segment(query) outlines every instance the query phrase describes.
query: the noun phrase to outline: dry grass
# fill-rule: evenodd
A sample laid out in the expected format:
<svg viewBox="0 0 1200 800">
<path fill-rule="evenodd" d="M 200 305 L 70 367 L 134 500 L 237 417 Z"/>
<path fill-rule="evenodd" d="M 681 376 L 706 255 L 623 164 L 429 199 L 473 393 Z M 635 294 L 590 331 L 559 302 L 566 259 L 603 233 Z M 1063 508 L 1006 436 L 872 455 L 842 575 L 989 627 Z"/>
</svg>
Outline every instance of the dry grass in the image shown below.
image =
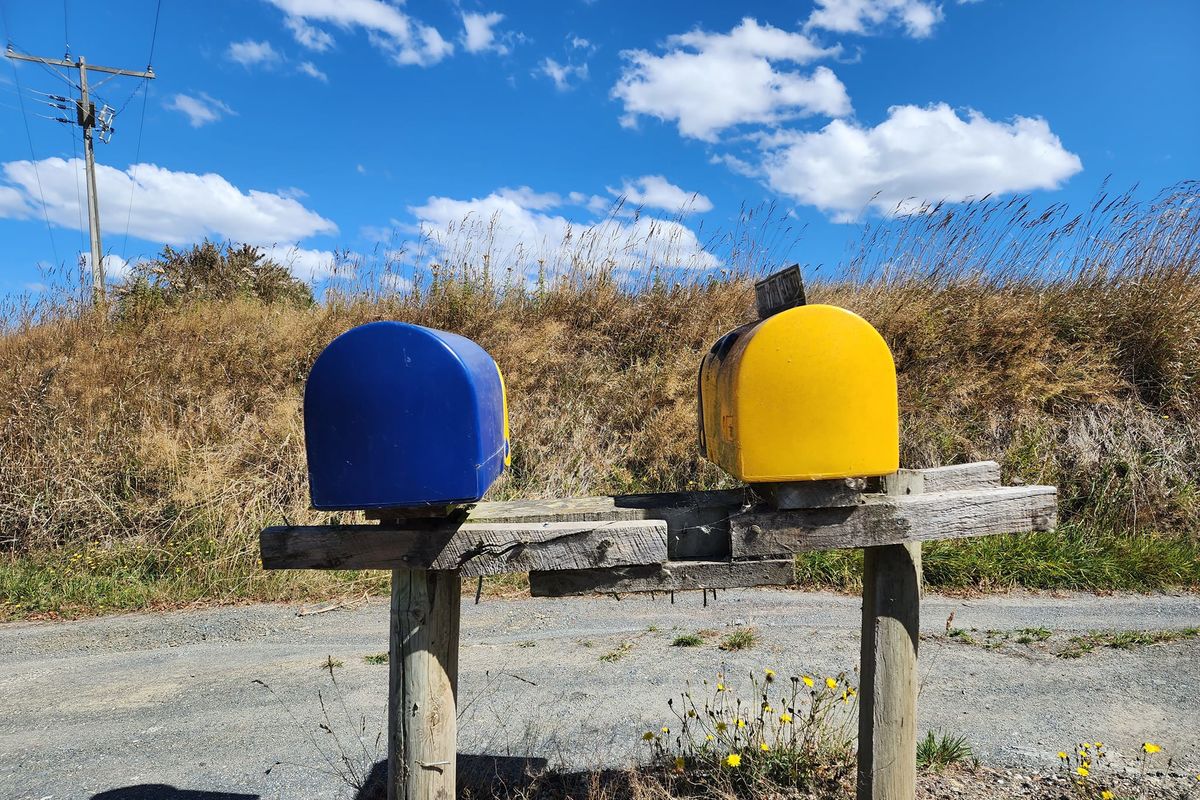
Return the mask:
<svg viewBox="0 0 1200 800">
<path fill-rule="evenodd" d="M 60 299 L 9 310 L 0 346 L 0 582 L 0 616 L 216 600 L 321 596 L 382 585 L 373 574 L 266 574 L 257 568 L 255 532 L 266 523 L 318 519 L 307 507 L 300 401 L 305 374 L 318 352 L 338 333 L 371 319 L 401 319 L 459 332 L 480 342 L 504 368 L 511 400 L 514 468 L 492 489 L 495 499 L 715 487 L 728 481 L 695 452 L 694 373 L 701 355 L 721 333 L 752 317 L 752 273 L 773 256 L 741 228 L 729 240 L 739 267 L 717 278 L 684 278 L 651 265 L 634 286 L 618 261 L 595 250 L 569 253 L 563 268 L 530 276 L 449 259 L 457 251 L 494 265 L 501 260 L 477 248 L 446 248 L 447 262 L 422 273 L 413 288 L 393 292 L 389 263 L 366 269 L 318 306 L 236 299 L 137 305 L 103 319 Z M 1061 208 L 1033 211 L 1026 201 L 974 203 L 877 224 L 829 281 L 810 268 L 810 299 L 855 309 L 882 330 L 897 357 L 902 415 L 902 462 L 913 467 L 993 457 L 1003 463 L 1006 479 L 1059 484 L 1066 535 L 1017 543 L 1036 579 L 1050 585 L 1118 584 L 1145 575 L 1147 586 L 1200 583 L 1196 564 L 1200 449 L 1200 191 L 1186 183 L 1145 204 L 1128 196 L 1104 197 L 1079 218 Z M 985 555 L 1002 564 L 1005 540 L 988 540 L 928 558 L 935 583 L 1003 583 L 1006 575 L 979 567 Z M 841 556 L 804 564 L 814 579 L 848 580 L 854 565 Z M 1046 552 L 1060 540 L 1076 542 L 1067 561 L 1046 566 Z M 1069 559 L 1107 563 L 1098 573 Z"/>
</svg>

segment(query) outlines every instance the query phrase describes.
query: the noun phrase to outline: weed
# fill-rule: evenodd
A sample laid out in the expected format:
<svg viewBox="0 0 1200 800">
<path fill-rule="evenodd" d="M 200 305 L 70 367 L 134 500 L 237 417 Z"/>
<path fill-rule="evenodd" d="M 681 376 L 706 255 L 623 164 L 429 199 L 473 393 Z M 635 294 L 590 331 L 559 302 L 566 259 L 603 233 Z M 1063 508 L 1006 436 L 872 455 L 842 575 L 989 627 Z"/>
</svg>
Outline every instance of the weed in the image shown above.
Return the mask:
<svg viewBox="0 0 1200 800">
<path fill-rule="evenodd" d="M 719 646 L 721 650 L 730 651 L 737 651 L 752 648 L 757 642 L 757 634 L 754 628 L 740 628 L 723 638 Z"/>
<path fill-rule="evenodd" d="M 917 763 L 919 768 L 937 771 L 954 764 L 964 761 L 973 757 L 973 752 L 965 736 L 944 733 L 939 737 L 932 730 L 927 732 L 926 737 L 918 742 L 917 749 Z"/>
<path fill-rule="evenodd" d="M 672 646 L 679 647 L 694 647 L 703 645 L 704 641 L 703 637 L 696 633 L 679 634 L 672 642 Z"/>
<path fill-rule="evenodd" d="M 1200 638 L 1200 628 L 1187 628 L 1183 629 L 1140 631 L 1136 630 L 1118 631 L 1102 631 L 1071 637 L 1064 649 L 1057 653 L 1060 658 L 1074 659 L 1103 647 L 1114 649 L 1127 650 L 1150 645 Z"/>
<path fill-rule="evenodd" d="M 363 659 L 367 664 L 376 665 L 380 665 L 389 663 L 389 653 L 384 652 L 364 656 Z"/>
<path fill-rule="evenodd" d="M 522 648 L 532 648 L 536 646 L 536 642 L 527 640 L 517 643 L 517 647 Z"/>
<path fill-rule="evenodd" d="M 608 663 L 614 663 L 621 660 L 632 651 L 632 644 L 629 642 L 622 642 L 613 650 L 600 656 L 598 660 Z"/>
<path fill-rule="evenodd" d="M 340 659 L 335 658 L 328 654 L 326 660 L 319 665 L 320 668 L 324 670 L 331 671 L 336 668 L 341 668 L 344 666 L 344 662 Z"/>
</svg>

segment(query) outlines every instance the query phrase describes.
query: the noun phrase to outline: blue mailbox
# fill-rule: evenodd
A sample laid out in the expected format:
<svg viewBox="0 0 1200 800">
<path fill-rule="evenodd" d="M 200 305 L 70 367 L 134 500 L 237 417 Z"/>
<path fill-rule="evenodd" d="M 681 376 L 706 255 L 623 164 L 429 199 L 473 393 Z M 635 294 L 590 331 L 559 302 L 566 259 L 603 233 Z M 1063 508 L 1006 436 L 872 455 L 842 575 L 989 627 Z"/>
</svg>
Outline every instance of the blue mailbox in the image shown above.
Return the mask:
<svg viewBox="0 0 1200 800">
<path fill-rule="evenodd" d="M 406 323 L 383 321 L 355 327 L 335 339 L 318 357 L 307 380 L 304 398 L 304 421 L 312 507 L 327 510 L 402 508 L 467 503 L 479 500 L 509 461 L 507 406 L 503 378 L 496 363 L 478 344 L 462 336 Z"/>
</svg>

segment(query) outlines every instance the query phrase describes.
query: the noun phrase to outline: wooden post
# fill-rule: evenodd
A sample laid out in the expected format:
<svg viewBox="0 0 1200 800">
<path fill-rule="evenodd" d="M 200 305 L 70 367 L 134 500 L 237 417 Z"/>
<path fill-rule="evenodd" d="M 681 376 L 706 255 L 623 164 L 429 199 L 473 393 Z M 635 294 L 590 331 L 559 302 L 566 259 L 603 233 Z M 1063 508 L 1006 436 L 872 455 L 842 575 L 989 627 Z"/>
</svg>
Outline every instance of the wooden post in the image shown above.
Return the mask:
<svg viewBox="0 0 1200 800">
<path fill-rule="evenodd" d="M 857 793 L 858 800 L 914 800 L 916 771 L 919 614 L 921 583 L 921 543 L 916 543 L 864 548 L 864 556 Z"/>
<path fill-rule="evenodd" d="M 451 800 L 456 797 L 457 720 L 456 701 L 460 613 L 461 578 L 458 570 L 423 570 L 393 569 L 389 654 L 388 800 Z"/>
</svg>

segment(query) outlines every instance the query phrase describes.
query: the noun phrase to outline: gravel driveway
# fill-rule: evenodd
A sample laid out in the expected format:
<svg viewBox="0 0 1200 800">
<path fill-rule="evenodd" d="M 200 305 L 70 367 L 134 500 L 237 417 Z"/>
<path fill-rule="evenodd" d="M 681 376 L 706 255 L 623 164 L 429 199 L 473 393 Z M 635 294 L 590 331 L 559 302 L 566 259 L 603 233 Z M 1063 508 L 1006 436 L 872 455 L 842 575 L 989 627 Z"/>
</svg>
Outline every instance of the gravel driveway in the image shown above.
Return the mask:
<svg viewBox="0 0 1200 800">
<path fill-rule="evenodd" d="M 250 800 L 254 798 L 351 798 L 356 793 L 328 769 L 319 752 L 337 753 L 332 735 L 320 730 L 322 691 L 342 750 L 363 766 L 384 755 L 375 746 L 385 716 L 386 666 L 367 659 L 387 649 L 387 605 L 376 599 L 355 609 L 301 617 L 293 606 L 271 605 L 115 617 L 75 622 L 0 625 L 0 797 L 27 800 L 173 798 L 180 800 Z M 571 768 L 624 764 L 637 755 L 639 733 L 668 719 L 666 699 L 723 669 L 732 678 L 770 667 L 782 674 L 853 672 L 857 668 L 859 599 L 850 596 L 766 589 L 723 592 L 705 607 L 696 593 L 667 597 L 491 600 L 464 606 L 462 625 L 460 751 L 470 756 L 531 756 Z M 1120 650 L 1101 646 L 1070 660 L 1055 655 L 1074 634 L 1101 629 L 1121 631 L 1179 629 L 1200 625 L 1200 596 L 1042 595 L 1024 593 L 968 599 L 927 596 L 923 609 L 921 725 L 966 735 L 984 763 L 1027 768 L 1053 764 L 1057 752 L 1082 739 L 1105 741 L 1113 752 L 1132 756 L 1142 741 L 1153 740 L 1192 769 L 1200 740 L 1200 640 L 1190 639 Z M 749 650 L 726 654 L 712 641 L 693 649 L 670 646 L 676 635 L 708 628 L 722 634 L 741 624 L 756 627 L 760 642 Z M 1034 637 L 983 632 L 1046 628 L 1051 637 Z M 320 664 L 335 658 L 338 693 Z M 950 612 L 965 635 L 945 636 Z"/>
</svg>

